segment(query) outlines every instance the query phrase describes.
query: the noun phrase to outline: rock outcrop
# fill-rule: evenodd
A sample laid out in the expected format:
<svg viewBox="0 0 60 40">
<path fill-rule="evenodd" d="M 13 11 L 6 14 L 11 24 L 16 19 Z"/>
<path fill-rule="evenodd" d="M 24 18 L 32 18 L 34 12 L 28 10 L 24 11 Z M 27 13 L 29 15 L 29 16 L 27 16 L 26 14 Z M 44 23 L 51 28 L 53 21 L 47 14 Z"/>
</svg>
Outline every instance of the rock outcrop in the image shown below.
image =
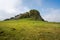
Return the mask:
<svg viewBox="0 0 60 40">
<path fill-rule="evenodd" d="M 44 20 L 41 16 L 39 11 L 34 9 L 32 10 L 31 10 L 28 12 L 26 12 L 22 14 L 17 15 L 14 17 L 12 17 L 8 20 L 14 20 L 26 18 L 30 18 L 34 20 L 37 20 L 44 21 Z M 6 19 L 5 18 L 5 20 L 6 20 Z"/>
</svg>

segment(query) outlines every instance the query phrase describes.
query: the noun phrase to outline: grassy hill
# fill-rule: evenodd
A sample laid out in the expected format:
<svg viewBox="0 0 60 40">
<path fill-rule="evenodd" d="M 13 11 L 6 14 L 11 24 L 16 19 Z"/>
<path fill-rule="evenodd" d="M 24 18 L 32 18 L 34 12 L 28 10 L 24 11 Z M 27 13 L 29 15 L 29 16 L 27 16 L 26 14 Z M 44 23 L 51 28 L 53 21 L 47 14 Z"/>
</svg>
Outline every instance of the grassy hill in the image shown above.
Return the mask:
<svg viewBox="0 0 60 40">
<path fill-rule="evenodd" d="M 47 22 L 39 21 L 32 20 L 29 18 L 24 18 L 26 19 L 14 20 L 4 21 L 0 21 L 0 40 L 60 40 L 60 23 L 51 22 Z"/>
</svg>

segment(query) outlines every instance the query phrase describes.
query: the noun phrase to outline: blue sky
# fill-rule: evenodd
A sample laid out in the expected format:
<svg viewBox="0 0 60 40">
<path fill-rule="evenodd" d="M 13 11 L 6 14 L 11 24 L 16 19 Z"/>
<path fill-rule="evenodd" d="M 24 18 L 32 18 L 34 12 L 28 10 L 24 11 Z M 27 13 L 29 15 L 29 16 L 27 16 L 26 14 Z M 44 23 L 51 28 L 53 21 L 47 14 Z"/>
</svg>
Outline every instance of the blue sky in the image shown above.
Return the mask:
<svg viewBox="0 0 60 40">
<path fill-rule="evenodd" d="M 7 18 L 13 17 L 18 14 L 21 13 L 28 11 L 32 9 L 40 10 L 39 11 L 40 13 L 44 19 L 49 21 L 60 22 L 60 0 L 0 0 L 0 20 L 3 20 Z"/>
</svg>

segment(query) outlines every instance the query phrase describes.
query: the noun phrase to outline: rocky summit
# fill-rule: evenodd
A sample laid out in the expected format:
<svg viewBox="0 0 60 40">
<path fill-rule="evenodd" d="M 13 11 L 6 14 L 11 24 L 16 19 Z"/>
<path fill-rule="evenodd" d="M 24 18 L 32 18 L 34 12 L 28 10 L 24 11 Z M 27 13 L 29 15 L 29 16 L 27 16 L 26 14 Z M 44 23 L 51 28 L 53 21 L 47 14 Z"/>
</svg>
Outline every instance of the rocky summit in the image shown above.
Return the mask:
<svg viewBox="0 0 60 40">
<path fill-rule="evenodd" d="M 30 10 L 29 12 L 21 13 L 23 14 L 19 13 L 21 14 L 14 16 L 16 17 L 12 17 L 9 19 L 4 19 L 7 20 L 14 20 L 26 18 L 30 18 L 34 20 L 37 20 L 44 21 L 44 20 L 41 16 L 39 11 L 34 9 Z"/>
</svg>

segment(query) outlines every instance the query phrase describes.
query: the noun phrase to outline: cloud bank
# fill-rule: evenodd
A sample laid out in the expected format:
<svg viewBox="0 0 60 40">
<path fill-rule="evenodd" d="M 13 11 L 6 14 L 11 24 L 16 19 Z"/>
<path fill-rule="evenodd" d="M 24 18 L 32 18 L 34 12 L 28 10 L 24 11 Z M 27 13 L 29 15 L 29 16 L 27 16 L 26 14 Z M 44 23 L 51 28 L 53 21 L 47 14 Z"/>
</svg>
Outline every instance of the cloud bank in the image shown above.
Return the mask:
<svg viewBox="0 0 60 40">
<path fill-rule="evenodd" d="M 45 15 L 43 16 L 45 20 L 47 20 L 53 22 L 60 22 L 60 9 L 48 8 L 45 10 Z"/>
<path fill-rule="evenodd" d="M 3 19 L 11 17 L 15 15 L 26 11 L 30 9 L 29 8 L 25 6 L 23 6 L 23 4 L 22 0 L 0 0 L 0 19 L 3 20 Z"/>
</svg>

